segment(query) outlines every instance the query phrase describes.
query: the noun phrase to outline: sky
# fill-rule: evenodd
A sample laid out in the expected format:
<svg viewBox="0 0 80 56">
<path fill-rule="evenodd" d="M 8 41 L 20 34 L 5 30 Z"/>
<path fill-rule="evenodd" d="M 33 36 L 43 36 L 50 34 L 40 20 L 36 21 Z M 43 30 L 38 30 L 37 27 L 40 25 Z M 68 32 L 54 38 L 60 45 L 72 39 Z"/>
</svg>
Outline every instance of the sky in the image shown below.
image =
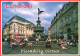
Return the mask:
<svg viewBox="0 0 80 56">
<path fill-rule="evenodd" d="M 66 2 L 43 2 L 33 1 L 29 2 L 31 1 L 27 2 L 29 1 L 25 2 L 2 2 L 2 29 L 4 27 L 5 23 L 9 21 L 14 15 L 17 15 L 31 22 L 36 25 L 38 23 L 36 22 L 38 19 L 38 9 L 39 7 L 41 11 L 45 11 L 43 13 L 39 15 L 41 22 L 41 26 L 43 26 L 47 31 L 48 27 L 50 27 L 51 22 L 54 17 L 55 15 L 56 17 L 56 12 L 57 12 L 62 8 L 65 3 L 68 3 Z M 32 8 L 10 8 L 6 8 L 6 3 L 8 7 L 10 7 L 11 4 L 18 5 L 19 4 L 23 5 L 26 4 L 30 4 L 31 5 L 32 3 Z M 16 11 L 15 12 L 15 10 L 16 10 Z"/>
</svg>

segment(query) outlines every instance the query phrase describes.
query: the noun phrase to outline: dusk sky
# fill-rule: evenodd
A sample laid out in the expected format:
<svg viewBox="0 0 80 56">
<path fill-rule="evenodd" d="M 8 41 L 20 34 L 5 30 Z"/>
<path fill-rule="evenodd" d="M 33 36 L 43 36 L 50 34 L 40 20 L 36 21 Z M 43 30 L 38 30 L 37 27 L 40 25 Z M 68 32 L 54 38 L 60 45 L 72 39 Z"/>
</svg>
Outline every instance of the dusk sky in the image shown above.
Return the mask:
<svg viewBox="0 0 80 56">
<path fill-rule="evenodd" d="M 56 17 L 56 12 L 58 12 L 62 7 L 65 3 L 68 3 L 66 2 L 39 2 L 35 1 L 37 2 L 2 2 L 2 29 L 4 27 L 5 23 L 9 20 L 15 15 L 17 15 L 35 24 L 36 26 L 37 23 L 36 22 L 38 18 L 38 8 L 41 8 L 39 9 L 44 11 L 41 15 L 40 13 L 41 26 L 45 27 L 47 30 L 49 26 L 50 28 L 50 24 L 52 20 L 54 17 L 55 15 Z M 23 4 L 21 5 L 26 4 L 32 4 L 32 8 L 16 8 L 16 12 L 15 13 L 15 8 L 6 8 L 6 3 L 8 7 L 9 6 L 11 5 L 9 4 L 15 4 L 13 5 L 17 4 L 15 5 L 19 4 Z"/>
</svg>

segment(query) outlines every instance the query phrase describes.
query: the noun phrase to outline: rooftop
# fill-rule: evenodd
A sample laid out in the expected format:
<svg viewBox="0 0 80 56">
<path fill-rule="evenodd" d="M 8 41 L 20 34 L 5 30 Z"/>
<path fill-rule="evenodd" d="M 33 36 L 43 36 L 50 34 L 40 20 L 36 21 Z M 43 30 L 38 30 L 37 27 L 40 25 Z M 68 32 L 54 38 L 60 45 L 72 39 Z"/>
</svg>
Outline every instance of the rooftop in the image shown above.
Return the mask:
<svg viewBox="0 0 80 56">
<path fill-rule="evenodd" d="M 16 19 L 23 22 L 27 22 L 32 24 L 35 25 L 33 23 L 19 16 L 16 15 L 12 17 L 8 22 L 9 22 L 14 19 Z"/>
<path fill-rule="evenodd" d="M 16 19 L 20 21 L 30 23 L 35 26 L 33 23 L 19 16 L 16 15 L 12 17 L 7 23 L 14 19 Z M 7 26 L 9 25 L 7 24 L 5 24 L 3 29 Z"/>
</svg>

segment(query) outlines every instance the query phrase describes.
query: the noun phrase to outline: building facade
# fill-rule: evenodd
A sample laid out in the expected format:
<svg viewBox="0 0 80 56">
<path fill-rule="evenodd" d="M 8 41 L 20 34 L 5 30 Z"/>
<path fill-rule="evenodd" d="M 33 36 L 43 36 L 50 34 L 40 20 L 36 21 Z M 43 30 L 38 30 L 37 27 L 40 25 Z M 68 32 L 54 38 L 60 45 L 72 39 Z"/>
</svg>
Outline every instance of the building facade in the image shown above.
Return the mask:
<svg viewBox="0 0 80 56">
<path fill-rule="evenodd" d="M 61 38 L 67 40 L 68 39 L 72 39 L 70 40 L 76 39 L 77 41 L 78 37 L 78 2 L 69 2 L 65 4 L 64 4 L 62 8 L 63 9 L 59 9 L 61 10 L 57 13 L 56 14 L 56 15 L 51 22 L 50 28 L 51 36 L 51 37 L 56 38 Z"/>
<path fill-rule="evenodd" d="M 34 24 L 30 22 L 29 21 L 24 19 L 24 18 L 19 17 L 19 16 L 16 15 L 12 17 L 5 25 L 3 29 L 3 37 L 7 38 L 10 37 L 14 39 L 15 38 L 18 36 L 18 37 L 22 37 L 26 38 L 32 36 L 33 32 L 34 34 L 33 30 Z"/>
</svg>

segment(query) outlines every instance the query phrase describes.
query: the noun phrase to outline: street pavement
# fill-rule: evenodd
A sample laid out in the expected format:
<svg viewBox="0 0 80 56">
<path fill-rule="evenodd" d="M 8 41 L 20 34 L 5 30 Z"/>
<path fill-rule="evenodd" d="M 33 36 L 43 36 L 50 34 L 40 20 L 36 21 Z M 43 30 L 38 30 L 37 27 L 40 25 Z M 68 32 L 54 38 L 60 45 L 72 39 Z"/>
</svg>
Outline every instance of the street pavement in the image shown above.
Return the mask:
<svg viewBox="0 0 80 56">
<path fill-rule="evenodd" d="M 65 49 L 63 49 L 59 46 L 57 45 L 59 44 L 56 44 L 52 43 L 51 46 L 53 47 L 49 48 L 46 48 L 46 42 L 44 41 L 40 41 L 39 44 L 36 44 L 35 40 L 34 42 L 33 40 L 32 44 L 33 42 L 32 47 L 28 47 L 26 43 L 26 46 L 24 47 L 14 46 L 13 48 L 9 47 L 8 43 L 6 42 L 7 43 L 2 42 L 2 54 L 4 55 L 8 54 L 6 55 L 10 54 L 14 54 L 12 55 L 17 54 L 24 54 L 22 55 L 27 54 L 25 55 L 30 54 L 28 55 L 33 54 L 43 54 L 41 55 L 46 54 L 54 54 L 52 55 L 57 54 L 78 54 L 78 45 L 77 47 L 67 46 L 65 47 L 69 49 L 63 50 Z"/>
</svg>

